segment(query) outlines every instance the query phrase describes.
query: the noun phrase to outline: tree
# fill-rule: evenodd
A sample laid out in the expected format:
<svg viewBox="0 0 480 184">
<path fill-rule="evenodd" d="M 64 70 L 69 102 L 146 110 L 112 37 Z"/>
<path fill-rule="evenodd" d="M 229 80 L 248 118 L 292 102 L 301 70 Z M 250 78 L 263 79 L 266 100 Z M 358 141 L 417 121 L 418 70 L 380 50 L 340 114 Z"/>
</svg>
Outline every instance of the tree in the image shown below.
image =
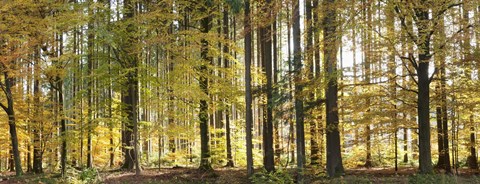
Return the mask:
<svg viewBox="0 0 480 184">
<path fill-rule="evenodd" d="M 2 61 L 0 64 L 0 70 L 3 74 L 3 82 L 0 82 L 0 87 L 4 94 L 7 101 L 6 106 L 2 101 L 0 104 L 3 110 L 7 113 L 8 117 L 8 121 L 10 137 L 11 141 L 13 158 L 14 158 L 16 176 L 21 176 L 23 173 L 20 156 L 19 148 L 19 144 L 17 134 L 16 120 L 15 115 L 13 94 L 12 93 L 12 88 L 15 84 L 15 78 L 13 78 L 11 72 L 14 66 L 15 58 L 11 59 L 7 56 L 10 54 L 14 56 L 15 52 L 20 51 L 13 47 L 17 40 L 1 39 L 4 40 L 1 44 L 1 53 Z M 5 38 L 4 34 L 1 36 Z"/>
<path fill-rule="evenodd" d="M 213 170 L 210 160 L 209 132 L 208 113 L 208 102 L 204 99 L 200 99 L 200 110 L 199 114 L 200 124 L 201 148 L 201 158 L 199 169 L 203 171 L 209 171 Z M 201 43 L 202 44 L 201 51 L 201 59 L 203 60 L 198 70 L 203 73 L 208 73 L 207 65 L 212 62 L 212 58 L 208 55 L 209 49 L 209 43 L 206 38 L 202 38 Z M 204 5 L 201 5 L 200 11 L 207 14 L 200 20 L 201 26 L 201 31 L 206 37 L 210 30 L 210 21 L 211 17 L 210 12 L 207 7 L 211 7 L 211 2 L 206 0 Z M 209 82 L 205 75 L 200 76 L 199 84 L 202 92 L 208 96 L 209 93 L 208 88 Z"/>
<path fill-rule="evenodd" d="M 395 7 L 395 11 L 400 19 L 402 28 L 407 34 L 408 40 L 416 45 L 417 49 L 417 57 L 415 57 L 411 54 L 402 57 L 403 60 L 407 60 L 413 67 L 414 71 L 407 69 L 410 76 L 417 86 L 417 106 L 418 124 L 419 146 L 419 172 L 423 174 L 428 174 L 433 172 L 431 154 L 430 131 L 430 116 L 429 112 L 430 108 L 430 86 L 433 76 L 429 76 L 429 64 L 432 57 L 431 48 L 431 40 L 442 16 L 448 9 L 460 5 L 452 2 L 438 2 L 431 4 L 431 2 L 426 0 L 411 4 L 407 4 L 403 2 L 396 2 Z M 408 25 L 406 20 L 410 17 L 413 18 L 417 31 L 413 33 L 413 27 Z M 429 18 L 430 14 L 432 14 L 432 18 Z M 444 46 L 446 43 L 442 43 Z"/>
<path fill-rule="evenodd" d="M 262 63 L 265 70 L 267 83 L 266 84 L 266 102 L 267 100 L 266 109 L 266 118 L 263 124 L 263 137 L 264 159 L 264 165 L 265 169 L 269 172 L 273 172 L 275 170 L 274 163 L 273 137 L 273 91 L 272 58 L 272 39 L 271 34 L 272 26 L 270 22 L 271 16 L 272 18 L 271 2 L 270 0 L 266 0 L 266 4 L 262 8 L 263 12 L 265 12 L 265 16 L 268 23 L 260 28 L 260 32 L 261 48 L 262 51 L 261 56 Z"/>
<path fill-rule="evenodd" d="M 443 18 L 439 18 L 438 33 L 436 41 L 434 41 L 434 48 L 438 53 L 433 57 L 436 62 L 436 68 L 435 70 L 439 71 L 437 76 L 440 80 L 437 84 L 436 91 L 439 98 L 440 103 L 436 108 L 437 129 L 438 141 L 438 153 L 439 151 L 438 161 L 436 167 L 439 168 L 444 169 L 447 173 L 451 173 L 450 157 L 449 150 L 448 127 L 447 101 L 446 82 L 446 60 L 445 53 L 441 52 L 442 48 L 440 48 L 442 43 L 445 43 L 446 36 L 445 33 L 445 27 Z"/>
<path fill-rule="evenodd" d="M 305 155 L 304 120 L 304 109 L 302 95 L 303 88 L 301 71 L 303 66 L 302 61 L 302 56 L 300 30 L 300 12 L 299 14 L 300 1 L 295 1 L 293 9 L 293 33 L 294 53 L 293 63 L 294 67 L 295 87 L 294 95 L 295 95 L 294 101 L 295 103 L 295 112 L 296 134 L 297 158 L 298 182 L 303 183 L 303 170 L 305 162 Z"/>
<path fill-rule="evenodd" d="M 469 21 L 470 5 L 468 1 L 462 1 L 463 3 L 462 7 L 463 15 L 463 38 L 464 59 L 466 67 L 465 71 L 466 79 L 474 80 L 472 74 L 473 66 L 469 65 L 472 62 L 468 62 L 472 56 L 471 49 L 471 38 L 470 33 L 471 31 L 469 27 Z M 477 158 L 476 145 L 476 136 L 475 129 L 474 116 L 475 115 L 471 114 L 469 118 L 470 124 L 470 140 L 469 144 L 470 148 L 470 154 L 467 159 L 468 165 L 470 169 L 479 169 Z M 469 110 L 472 114 L 474 111 L 472 107 Z M 447 141 L 448 143 L 448 138 Z"/>
<path fill-rule="evenodd" d="M 247 168 L 247 172 L 248 176 L 252 176 L 254 171 L 253 164 L 253 155 L 252 150 L 253 146 L 252 139 L 252 132 L 253 122 L 252 107 L 251 72 L 251 68 L 252 38 L 251 40 L 252 35 L 252 31 L 250 13 L 250 0 L 245 0 L 244 21 L 244 27 L 245 37 L 244 41 L 245 55 L 245 98 L 246 109 L 245 111 L 246 131 L 246 140 Z"/>
<path fill-rule="evenodd" d="M 230 116 L 231 110 L 230 105 L 226 105 L 225 116 L 225 125 L 226 146 L 227 158 L 227 162 L 226 166 L 229 167 L 234 167 L 234 164 L 232 154 L 231 136 L 230 123 Z M 229 16 L 228 5 L 224 5 L 223 12 L 223 35 L 225 40 L 229 40 Z M 225 68 L 229 68 L 229 64 L 228 55 L 230 55 L 229 50 L 228 44 L 224 43 L 223 49 L 224 65 Z M 225 103 L 228 103 L 226 99 L 228 98 L 224 99 Z M 226 73 L 223 77 L 227 77 Z"/>
<path fill-rule="evenodd" d="M 88 74 L 87 81 L 87 104 L 88 108 L 87 113 L 87 168 L 91 168 L 93 163 L 92 152 L 92 138 L 93 120 L 94 122 L 93 115 L 94 110 L 93 101 L 94 79 L 93 75 L 94 65 L 94 40 L 95 36 L 94 29 L 93 0 L 88 0 L 88 13 L 89 21 L 88 19 L 87 42 L 87 76 Z"/>
<path fill-rule="evenodd" d="M 141 170 L 139 163 L 138 150 L 138 100 L 139 96 L 138 77 L 138 70 L 139 64 L 138 57 L 140 53 L 140 47 L 138 43 L 137 25 L 135 25 L 136 6 L 136 2 L 127 0 L 123 2 L 124 10 L 124 14 L 122 22 L 124 27 L 126 30 L 126 34 L 118 35 L 117 41 L 118 47 L 111 47 L 117 60 L 125 71 L 125 79 L 123 82 L 124 88 L 121 92 L 122 96 L 121 100 L 125 107 L 124 108 L 127 118 L 124 123 L 124 128 L 122 131 L 122 140 L 124 155 L 124 160 L 122 168 L 131 170 L 135 167 L 136 176 L 140 174 Z"/>
<path fill-rule="evenodd" d="M 332 6 L 335 6 L 335 0 L 327 0 L 323 2 L 323 38 L 324 48 L 323 52 L 324 56 L 325 70 L 327 77 L 327 85 L 325 95 L 326 93 L 326 118 L 327 158 L 327 172 L 328 176 L 333 177 L 341 175 L 344 171 L 341 154 L 340 137 L 338 127 L 339 120 L 338 115 L 338 98 L 337 67 L 337 57 L 339 33 L 336 32 L 337 26 L 337 17 L 336 9 Z"/>
</svg>

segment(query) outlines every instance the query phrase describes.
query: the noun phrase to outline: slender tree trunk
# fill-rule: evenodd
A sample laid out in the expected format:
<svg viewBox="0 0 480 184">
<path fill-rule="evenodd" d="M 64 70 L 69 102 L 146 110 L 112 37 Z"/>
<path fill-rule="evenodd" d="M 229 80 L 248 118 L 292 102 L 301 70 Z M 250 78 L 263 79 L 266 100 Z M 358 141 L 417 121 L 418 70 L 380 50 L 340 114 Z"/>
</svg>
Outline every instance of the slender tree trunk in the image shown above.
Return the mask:
<svg viewBox="0 0 480 184">
<path fill-rule="evenodd" d="M 34 110 L 35 118 L 34 116 L 33 141 L 33 172 L 36 173 L 42 173 L 43 171 L 42 165 L 43 165 L 42 159 L 43 159 L 42 136 L 41 128 L 42 124 L 43 123 L 37 119 L 41 117 L 40 96 L 41 96 L 40 87 L 40 82 L 39 80 L 40 76 L 39 71 L 40 73 L 40 66 L 39 51 L 37 51 L 35 55 L 36 59 L 36 62 L 34 66 L 34 84 L 33 88 L 34 98 L 33 100 L 35 109 Z"/>
<path fill-rule="evenodd" d="M 234 164 L 232 154 L 231 136 L 230 125 L 230 119 L 231 109 L 230 105 L 226 105 L 225 116 L 226 142 L 227 162 L 226 166 L 229 167 L 234 167 Z M 223 34 L 225 39 L 229 39 L 229 18 L 228 14 L 229 14 L 227 5 L 225 5 L 223 11 Z M 224 67 L 228 70 L 230 64 L 229 63 L 228 56 L 226 56 L 230 54 L 228 45 L 224 44 L 223 48 L 224 60 Z M 226 75 L 225 73 L 223 77 L 227 78 L 227 73 Z M 227 102 L 227 98 L 223 100 Z"/>
<path fill-rule="evenodd" d="M 87 107 L 88 105 L 87 112 L 87 116 L 88 120 L 87 125 L 87 168 L 92 168 L 92 139 L 93 117 L 93 90 L 94 86 L 93 82 L 94 76 L 93 78 L 94 48 L 94 24 L 93 11 L 91 4 L 93 4 L 93 0 L 89 0 L 88 3 L 89 4 L 88 13 L 89 17 L 87 35 L 88 33 L 87 40 Z"/>
<path fill-rule="evenodd" d="M 67 155 L 67 127 L 64 110 L 64 102 L 63 83 L 63 79 L 59 76 L 57 75 L 55 80 L 56 82 L 56 86 L 58 102 L 58 113 L 60 116 L 60 126 L 61 148 L 61 152 L 60 150 L 61 160 L 60 158 L 61 172 L 62 176 L 65 176 L 66 169 Z M 63 37 L 61 32 L 57 37 L 59 37 L 55 40 L 59 40 L 58 47 L 58 56 L 62 56 L 63 54 Z M 58 70 L 62 70 L 61 66 L 56 65 Z"/>
<path fill-rule="evenodd" d="M 252 176 L 254 171 L 253 164 L 253 158 L 252 147 L 253 149 L 252 136 L 253 119 L 252 110 L 252 105 L 251 82 L 251 63 L 252 55 L 251 57 L 252 51 L 252 33 L 253 27 L 251 27 L 250 8 L 250 0 L 245 0 L 244 21 L 245 41 L 244 39 L 245 59 L 245 94 L 246 112 L 245 116 L 246 122 L 246 140 L 247 168 L 247 172 L 248 176 Z"/>
<path fill-rule="evenodd" d="M 293 55 L 294 75 L 295 84 L 294 99 L 296 127 L 296 132 L 297 162 L 297 183 L 303 183 L 303 172 L 305 161 L 305 155 L 304 120 L 304 114 L 303 97 L 301 94 L 303 90 L 302 77 L 301 71 L 303 66 L 301 58 L 302 58 L 301 42 L 300 21 L 300 12 L 299 14 L 300 0 L 294 2 L 293 11 L 293 37 L 294 51 Z"/>
<path fill-rule="evenodd" d="M 388 74 L 390 98 L 392 101 L 392 110 L 391 117 L 393 126 L 394 140 L 395 165 L 395 172 L 399 171 L 398 170 L 398 131 L 397 110 L 397 106 L 396 75 L 396 67 L 397 69 L 395 58 L 395 48 L 393 44 L 388 47 L 388 64 L 387 62 L 388 70 Z M 393 8 L 388 8 L 387 11 L 387 34 L 394 39 L 392 35 L 395 35 L 395 23 L 394 16 L 395 16 Z M 390 1 L 390 6 L 393 7 L 393 5 Z"/>
<path fill-rule="evenodd" d="M 0 102 L 0 105 L 5 112 L 8 116 L 9 131 L 10 135 L 12 149 L 11 155 L 13 156 L 14 164 L 15 168 L 16 176 L 20 176 L 24 174 L 23 173 L 21 162 L 19 147 L 18 137 L 17 136 L 16 123 L 14 107 L 14 102 L 11 90 L 14 84 L 14 79 L 9 75 L 9 71 L 6 71 L 7 67 L 3 64 L 0 64 L 0 69 L 1 67 L 4 76 L 4 80 L 1 84 L 1 88 L 5 95 L 7 103 L 7 106 Z M 12 169 L 12 165 L 9 167 Z"/>
<path fill-rule="evenodd" d="M 472 73 L 474 66 L 472 65 L 466 64 L 466 62 L 470 62 L 468 58 L 472 57 L 471 48 L 471 38 L 470 29 L 467 27 L 469 23 L 469 19 L 470 9 L 471 4 L 467 1 L 464 0 L 462 5 L 463 21 L 463 29 L 465 29 L 463 32 L 463 43 L 465 68 L 466 68 L 465 74 L 467 79 L 474 80 Z M 474 115 L 470 114 L 469 120 L 470 128 L 470 137 L 469 148 L 470 154 L 467 159 L 468 167 L 471 169 L 479 169 L 477 158 L 476 149 L 476 138 L 475 133 L 476 135 L 475 128 L 476 126 L 474 120 Z M 470 107 L 469 112 L 474 114 L 474 108 Z M 467 68 L 472 68 L 470 69 Z"/>
<path fill-rule="evenodd" d="M 280 10 L 277 10 L 278 2 L 274 1 L 272 7 L 273 5 L 275 11 L 272 11 L 272 19 L 273 17 L 271 36 L 272 34 L 273 45 L 273 49 L 272 47 L 273 53 L 273 85 L 272 90 L 276 91 L 279 89 L 274 86 L 278 83 L 278 42 L 277 35 L 278 37 L 277 28 L 277 22 L 280 22 L 280 19 L 277 20 L 278 16 L 277 15 Z M 274 163 L 280 163 L 281 151 L 280 133 L 279 126 L 280 123 L 279 120 L 274 118 L 272 121 L 273 121 L 274 145 Z"/>
<path fill-rule="evenodd" d="M 294 141 L 295 137 L 294 130 L 293 113 L 289 113 L 290 118 L 289 119 L 289 143 L 287 144 L 291 145 L 287 148 L 290 150 L 290 156 L 291 160 L 288 162 L 293 164 L 295 161 L 295 148 Z M 288 72 L 291 73 L 293 72 L 292 65 L 291 50 L 291 24 L 292 26 L 290 15 L 290 8 L 287 7 L 287 37 L 288 63 Z M 293 84 L 292 86 L 293 81 L 290 76 L 290 78 L 288 82 L 288 86 L 290 93 L 290 101 L 293 102 Z"/>
<path fill-rule="evenodd" d="M 307 0 L 305 8 L 306 8 L 306 32 L 307 32 L 305 57 L 308 69 L 307 77 L 309 82 L 312 82 L 314 79 L 314 53 L 313 45 L 314 29 L 312 15 L 312 0 Z M 318 165 L 319 159 L 318 155 L 319 149 L 317 137 L 317 121 L 314 116 L 310 115 L 307 120 L 309 121 L 310 127 L 310 137 L 311 165 L 316 166 Z M 315 101 L 315 91 L 310 91 L 308 99 L 310 102 Z M 316 6 L 315 9 L 316 11 Z"/>
<path fill-rule="evenodd" d="M 435 55 L 435 60 L 438 67 L 436 69 L 439 73 L 440 82 L 438 84 L 436 92 L 440 97 L 440 104 L 436 107 L 438 144 L 439 155 L 438 158 L 437 168 L 440 168 L 444 170 L 448 173 L 451 173 L 451 169 L 449 152 L 448 127 L 447 107 L 446 92 L 446 79 L 445 64 L 446 60 L 444 52 L 440 52 Z M 445 36 L 444 23 L 443 16 L 439 20 L 437 33 L 438 32 L 434 47 L 437 49 L 441 49 L 441 44 L 445 43 L 446 35 Z"/>
<path fill-rule="evenodd" d="M 364 40 L 362 40 L 364 51 L 364 74 L 366 83 L 371 83 L 371 63 L 373 62 L 372 58 L 372 34 L 369 28 L 363 30 L 364 32 Z M 373 167 L 371 152 L 371 127 L 368 121 L 365 128 L 366 146 L 366 158 L 364 166 L 367 168 Z M 367 7 L 363 12 L 364 19 L 367 23 L 367 27 L 372 27 L 372 8 L 370 4 L 362 3 Z M 368 96 L 366 100 L 367 112 L 365 113 L 369 114 L 371 110 L 371 100 Z"/>
</svg>

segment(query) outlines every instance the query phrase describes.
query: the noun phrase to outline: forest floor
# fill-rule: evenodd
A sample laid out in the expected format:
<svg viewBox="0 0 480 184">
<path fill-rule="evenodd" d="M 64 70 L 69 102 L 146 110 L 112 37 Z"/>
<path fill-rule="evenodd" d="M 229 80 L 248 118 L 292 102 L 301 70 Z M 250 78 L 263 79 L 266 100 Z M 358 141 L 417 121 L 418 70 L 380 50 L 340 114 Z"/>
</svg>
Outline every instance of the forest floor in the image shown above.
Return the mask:
<svg viewBox="0 0 480 184">
<path fill-rule="evenodd" d="M 98 177 L 93 181 L 83 183 L 127 184 L 154 184 L 158 183 L 175 184 L 179 183 L 184 184 L 216 183 L 221 184 L 236 184 L 251 183 L 251 180 L 246 177 L 246 170 L 238 168 L 217 168 L 214 172 L 206 173 L 197 171 L 196 168 L 163 168 L 161 169 L 145 169 L 140 176 L 135 176 L 134 172 L 114 171 L 110 171 L 100 172 Z M 469 170 L 465 169 L 460 169 L 457 175 L 438 175 L 425 177 L 421 175 L 416 175 L 417 170 L 413 168 L 401 168 L 396 174 L 393 168 L 371 168 L 369 169 L 361 168 L 355 169 L 346 169 L 346 175 L 338 178 L 332 179 L 325 177 L 324 173 L 314 174 L 311 170 L 306 172 L 305 183 L 313 183 L 317 184 L 328 183 L 431 183 L 435 184 L 448 183 L 480 183 L 480 175 Z M 0 173 L 0 184 L 15 183 L 33 183 L 37 184 L 58 183 L 81 183 L 81 180 L 61 179 L 58 174 L 43 174 L 39 175 L 27 174 L 19 178 L 13 177 L 13 173 L 10 172 Z M 295 178 L 295 169 L 287 169 L 288 176 Z"/>
</svg>

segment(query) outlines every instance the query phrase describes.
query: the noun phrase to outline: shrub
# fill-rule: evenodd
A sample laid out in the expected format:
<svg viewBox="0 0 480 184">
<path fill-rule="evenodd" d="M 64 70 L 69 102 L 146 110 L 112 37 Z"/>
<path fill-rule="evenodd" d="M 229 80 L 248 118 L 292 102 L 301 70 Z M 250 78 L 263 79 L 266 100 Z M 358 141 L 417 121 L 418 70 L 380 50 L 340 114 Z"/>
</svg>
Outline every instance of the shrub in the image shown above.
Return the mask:
<svg viewBox="0 0 480 184">
<path fill-rule="evenodd" d="M 294 180 L 291 175 L 290 175 L 286 172 L 279 170 L 278 171 L 269 173 L 264 170 L 263 171 L 255 173 L 250 179 L 251 179 L 252 183 L 257 184 L 293 184 L 294 182 Z"/>
<path fill-rule="evenodd" d="M 84 181 L 86 183 L 95 183 L 99 181 L 98 175 L 98 171 L 94 168 L 88 168 L 84 170 L 80 173 L 80 180 Z"/>
</svg>

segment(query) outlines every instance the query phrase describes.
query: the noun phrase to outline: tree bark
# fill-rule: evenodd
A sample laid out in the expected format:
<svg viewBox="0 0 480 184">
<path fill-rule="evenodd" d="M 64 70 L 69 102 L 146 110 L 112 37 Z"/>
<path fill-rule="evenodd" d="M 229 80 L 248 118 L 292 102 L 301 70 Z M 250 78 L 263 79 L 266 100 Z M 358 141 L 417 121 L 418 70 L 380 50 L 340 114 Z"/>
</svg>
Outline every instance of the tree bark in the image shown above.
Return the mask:
<svg viewBox="0 0 480 184">
<path fill-rule="evenodd" d="M 437 68 L 436 69 L 439 73 L 440 82 L 438 84 L 437 89 L 437 93 L 440 98 L 440 104 L 436 108 L 436 109 L 438 148 L 439 153 L 437 165 L 436 167 L 444 170 L 448 173 L 451 173 L 451 169 L 449 152 L 448 133 L 448 119 L 447 110 L 446 87 L 446 72 L 445 65 L 446 60 L 444 52 L 442 52 L 440 47 L 445 41 L 446 37 L 444 27 L 443 15 L 439 20 L 438 27 L 438 37 L 434 43 L 434 48 L 440 51 L 435 55 L 435 59 Z"/>
<path fill-rule="evenodd" d="M 327 173 L 329 177 L 333 177 L 342 175 L 344 171 L 341 154 L 340 137 L 338 127 L 339 120 L 338 113 L 338 100 L 337 71 L 337 45 L 339 37 L 338 32 L 336 32 L 337 26 L 337 14 L 336 9 L 332 7 L 336 0 L 326 0 L 323 4 L 324 9 L 323 12 L 323 31 L 324 43 L 331 43 L 324 46 L 324 54 L 325 72 L 327 73 L 326 102 L 326 116 L 327 158 Z"/>
<path fill-rule="evenodd" d="M 466 79 L 474 80 L 474 78 L 471 71 L 475 70 L 473 65 L 466 64 L 469 62 L 469 58 L 472 57 L 471 48 L 471 40 L 470 29 L 467 27 L 469 23 L 469 19 L 470 8 L 471 4 L 467 1 L 463 0 L 462 10 L 463 12 L 463 29 L 465 29 L 463 32 L 463 45 L 464 53 L 465 71 Z M 477 169 L 479 168 L 477 159 L 476 146 L 475 126 L 476 127 L 474 120 L 474 116 L 475 115 L 471 114 L 469 118 L 470 128 L 470 133 L 469 148 L 470 154 L 467 159 L 468 167 L 471 169 Z M 474 114 L 474 109 L 470 107 L 469 111 Z"/>
<path fill-rule="evenodd" d="M 199 170 L 204 171 L 209 171 L 213 170 L 210 159 L 209 133 L 208 110 L 208 102 L 203 98 L 200 102 L 200 110 L 199 114 L 200 124 L 201 146 L 201 154 Z M 201 41 L 202 46 L 201 49 L 201 57 L 203 61 L 200 67 L 200 73 L 208 73 L 207 64 L 211 64 L 212 58 L 208 56 L 208 51 L 209 43 L 204 37 Z M 203 5 L 200 11 L 203 12 L 207 12 L 209 15 L 201 19 L 201 32 L 204 34 L 208 34 L 210 27 L 210 22 L 211 18 L 210 13 Z M 201 75 L 199 80 L 199 84 L 202 91 L 204 93 L 208 96 L 209 95 L 208 86 L 209 85 L 207 76 Z M 206 5 L 211 5 L 210 1 L 205 1 Z"/>
<path fill-rule="evenodd" d="M 430 116 L 429 112 L 430 98 L 430 93 L 429 62 L 431 57 L 430 52 L 430 42 L 431 36 L 429 28 L 430 23 L 429 14 L 429 8 L 426 1 L 422 1 L 417 8 L 414 9 L 415 16 L 417 17 L 416 22 L 418 33 L 418 40 L 415 40 L 418 48 L 418 62 L 413 62 L 418 77 L 417 84 L 418 91 L 417 96 L 418 131 L 419 147 L 419 172 L 422 174 L 429 174 L 433 172 L 431 154 L 430 131 Z"/>
<path fill-rule="evenodd" d="M 230 125 L 230 121 L 231 107 L 227 102 L 225 113 L 225 123 L 226 135 L 225 133 L 226 139 L 226 144 L 227 162 L 226 166 L 229 167 L 234 167 L 234 164 L 232 154 L 231 136 Z M 229 38 L 229 18 L 228 14 L 229 14 L 227 5 L 225 5 L 223 11 L 223 34 L 225 39 L 228 40 Z M 224 61 L 224 66 L 228 71 L 229 65 L 228 55 L 230 54 L 228 45 L 224 43 L 223 47 Z M 225 103 L 229 99 L 224 99 Z M 223 77 L 227 77 L 226 73 Z"/>
<path fill-rule="evenodd" d="M 245 94 L 246 112 L 245 116 L 246 122 L 246 140 L 247 168 L 247 172 L 248 176 L 252 176 L 254 171 L 253 164 L 253 155 L 252 150 L 253 146 L 252 139 L 252 132 L 253 122 L 252 105 L 251 82 L 251 63 L 252 55 L 251 57 L 252 51 L 252 32 L 253 28 L 251 27 L 250 8 L 250 0 L 245 0 L 244 21 L 244 26 L 245 38 L 244 42 L 245 54 Z"/>
<path fill-rule="evenodd" d="M 33 166 L 32 171 L 35 173 L 43 173 L 43 169 L 42 167 L 43 163 L 42 161 L 43 157 L 42 138 L 42 122 L 39 121 L 38 118 L 41 117 L 40 98 L 41 94 L 40 89 L 40 80 L 39 82 L 40 74 L 40 66 L 39 51 L 36 51 L 35 55 L 36 59 L 34 66 L 34 83 L 33 90 L 34 98 L 33 96 L 34 108 L 34 118 L 33 124 L 34 122 L 33 133 Z"/>
<path fill-rule="evenodd" d="M 94 46 L 94 19 L 93 14 L 94 10 L 92 8 L 93 0 L 89 0 L 88 3 L 89 7 L 88 8 L 88 17 L 89 17 L 87 34 L 87 107 L 88 105 L 87 112 L 87 119 L 88 117 L 87 124 L 87 168 L 92 168 L 92 139 L 93 117 L 93 84 L 93 78 Z"/>
<path fill-rule="evenodd" d="M 302 77 L 301 71 L 303 66 L 302 61 L 301 37 L 300 22 L 300 13 L 299 9 L 300 5 L 300 0 L 294 2 L 293 11 L 293 37 L 294 51 L 293 55 L 294 75 L 295 84 L 294 97 L 296 132 L 297 163 L 297 183 L 303 183 L 303 172 L 305 161 L 305 149 L 304 120 L 304 116 L 303 95 L 301 94 L 303 90 Z"/>
<path fill-rule="evenodd" d="M 0 102 L 0 105 L 6 113 L 8 117 L 9 130 L 12 148 L 11 150 L 12 152 L 14 163 L 15 168 L 16 176 L 20 176 L 24 174 L 23 173 L 21 162 L 17 132 L 16 127 L 16 123 L 13 98 L 11 90 L 14 84 L 14 78 L 12 78 L 9 74 L 5 65 L 1 63 L 1 68 L 3 72 L 4 78 L 4 83 L 0 83 L 0 87 L 4 89 L 1 90 L 4 92 L 7 102 L 7 106 Z M 11 169 L 13 168 L 12 166 Z"/>
<path fill-rule="evenodd" d="M 124 165 L 121 167 L 126 169 L 131 170 L 135 167 L 135 175 L 140 175 L 141 171 L 138 154 L 138 120 L 137 122 L 138 114 L 137 112 L 138 108 L 138 95 L 139 91 L 138 82 L 138 60 L 137 51 L 134 46 L 138 42 L 136 34 L 136 25 L 131 21 L 134 17 L 137 5 L 135 2 L 128 0 L 123 1 L 125 9 L 124 21 L 128 23 L 126 29 L 129 34 L 124 43 L 125 52 L 124 55 L 124 68 L 128 70 L 126 77 L 126 90 L 122 91 L 122 102 L 126 105 L 125 109 L 127 116 L 124 129 L 124 146 L 129 148 L 124 149 Z"/>
<path fill-rule="evenodd" d="M 309 82 L 313 82 L 314 78 L 314 54 L 315 50 L 313 48 L 314 26 L 313 26 L 312 11 L 314 7 L 316 11 L 316 5 L 312 8 L 312 1 L 310 0 L 305 1 L 306 15 L 306 29 L 305 27 L 307 33 L 305 57 L 308 69 L 307 77 Z M 316 118 L 312 115 L 306 117 L 309 122 L 310 128 L 310 137 L 311 165 L 316 167 L 319 163 L 319 158 L 318 156 L 319 152 L 317 136 L 317 122 Z M 308 101 L 310 102 L 315 101 L 315 91 L 309 92 Z M 315 11 L 313 14 L 317 14 Z"/>
<path fill-rule="evenodd" d="M 265 119 L 266 120 L 263 124 L 263 137 L 264 159 L 264 166 L 267 172 L 272 172 L 275 170 L 274 163 L 273 137 L 273 97 L 272 62 L 272 47 L 271 30 L 272 26 L 271 23 L 266 23 L 268 24 L 260 28 L 260 34 L 262 49 L 262 62 L 264 66 L 266 73 L 267 84 L 266 85 L 266 93 L 267 99 Z M 264 5 L 263 10 L 266 14 L 267 20 L 269 21 L 272 15 L 271 8 L 271 0 L 266 0 L 266 5 Z"/>
</svg>

